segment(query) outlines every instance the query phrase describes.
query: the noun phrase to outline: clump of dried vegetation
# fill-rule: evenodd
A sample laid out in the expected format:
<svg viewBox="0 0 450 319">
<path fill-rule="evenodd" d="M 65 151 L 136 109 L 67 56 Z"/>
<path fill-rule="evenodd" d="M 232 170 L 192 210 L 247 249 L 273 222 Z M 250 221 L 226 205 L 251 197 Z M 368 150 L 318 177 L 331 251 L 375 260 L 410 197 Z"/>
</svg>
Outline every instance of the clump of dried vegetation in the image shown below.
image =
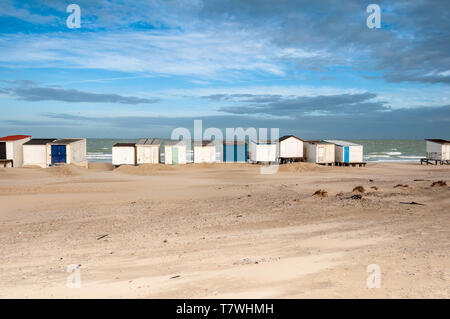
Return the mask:
<svg viewBox="0 0 450 319">
<path fill-rule="evenodd" d="M 442 187 L 447 186 L 447 185 L 446 181 L 440 180 L 438 181 L 436 181 L 431 184 L 431 187 L 437 187 L 435 186 Z"/>
<path fill-rule="evenodd" d="M 314 196 L 320 197 L 324 198 L 322 197 L 326 197 L 328 196 L 328 192 L 326 190 L 320 189 L 316 191 L 313 195 Z"/>
<path fill-rule="evenodd" d="M 359 186 L 354 187 L 352 191 L 355 192 L 363 193 L 365 192 L 365 188 L 364 187 L 359 185 Z"/>
</svg>

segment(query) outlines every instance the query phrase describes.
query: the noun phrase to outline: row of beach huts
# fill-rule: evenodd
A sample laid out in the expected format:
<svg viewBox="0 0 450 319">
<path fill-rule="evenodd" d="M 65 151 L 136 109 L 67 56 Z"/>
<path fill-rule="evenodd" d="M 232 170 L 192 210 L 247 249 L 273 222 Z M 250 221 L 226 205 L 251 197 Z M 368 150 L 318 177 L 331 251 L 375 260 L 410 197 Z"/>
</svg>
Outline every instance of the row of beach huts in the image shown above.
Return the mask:
<svg viewBox="0 0 450 319">
<path fill-rule="evenodd" d="M 359 144 L 336 140 L 312 140 L 306 141 L 292 135 L 280 137 L 275 141 L 264 140 L 236 141 L 224 141 L 219 144 L 214 141 L 192 141 L 189 146 L 188 141 L 169 140 L 169 141 L 156 138 L 143 138 L 134 143 L 117 143 L 112 148 L 112 162 L 113 166 L 128 165 L 153 164 L 162 163 L 171 165 L 178 164 L 186 164 L 188 149 L 193 151 L 193 163 L 231 162 L 268 163 L 284 163 L 304 161 L 325 165 L 354 166 L 365 166 L 363 159 L 363 146 Z M 0 165 L 7 167 L 22 167 L 37 166 L 45 168 L 57 165 L 71 164 L 88 167 L 86 138 L 66 138 L 62 139 L 50 138 L 33 138 L 28 135 L 14 135 L 0 138 Z M 450 141 L 441 139 L 426 139 L 427 157 L 422 159 L 420 163 L 435 164 L 450 164 Z M 164 154 L 163 161 L 161 154 Z"/>
<path fill-rule="evenodd" d="M 186 141 L 164 141 L 152 138 L 141 139 L 136 143 L 116 143 L 112 149 L 112 162 L 114 166 L 127 165 L 136 165 L 150 163 L 160 163 L 162 147 L 164 151 L 164 164 L 187 164 L 187 149 L 193 150 L 193 163 L 233 162 L 270 163 L 283 163 L 301 161 L 307 161 L 321 164 L 336 165 L 366 165 L 363 161 L 363 145 L 341 141 L 305 141 L 292 135 L 282 137 L 276 141 L 260 140 L 252 140 L 248 142 L 230 141 L 225 141 L 218 146 L 214 141 L 193 141 L 190 147 Z M 220 160 L 216 157 L 219 149 Z"/>
</svg>

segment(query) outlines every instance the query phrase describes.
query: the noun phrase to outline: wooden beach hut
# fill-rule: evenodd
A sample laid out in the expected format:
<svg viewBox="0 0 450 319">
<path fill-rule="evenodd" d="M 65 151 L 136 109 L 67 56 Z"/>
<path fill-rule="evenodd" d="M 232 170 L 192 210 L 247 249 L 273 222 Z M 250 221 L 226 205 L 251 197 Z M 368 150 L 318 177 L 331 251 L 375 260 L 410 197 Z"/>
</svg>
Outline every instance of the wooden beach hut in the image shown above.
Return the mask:
<svg viewBox="0 0 450 319">
<path fill-rule="evenodd" d="M 216 161 L 216 146 L 214 142 L 210 140 L 205 140 L 201 141 L 194 141 L 193 143 L 194 159 L 194 163 L 215 163 Z"/>
<path fill-rule="evenodd" d="M 155 138 L 141 138 L 136 145 L 136 160 L 137 164 L 156 164 L 160 163 L 160 151 L 161 139 Z"/>
<path fill-rule="evenodd" d="M 335 145 L 335 164 L 339 166 L 349 166 L 349 165 L 353 166 L 357 165 L 361 166 L 365 166 L 366 163 L 363 160 L 363 147 L 362 145 L 350 142 L 338 140 L 324 140 Z"/>
<path fill-rule="evenodd" d="M 27 142 L 32 138 L 28 135 L 14 135 L 10 136 L 0 137 L 0 165 L 7 167 L 23 167 L 23 144 Z"/>
<path fill-rule="evenodd" d="M 116 143 L 112 148 L 112 164 L 116 167 L 117 167 L 121 165 L 136 165 L 136 144 L 134 143 Z"/>
<path fill-rule="evenodd" d="M 277 147 L 276 142 L 265 140 L 251 140 L 250 143 L 249 157 L 251 162 L 256 163 L 272 163 L 277 161 Z"/>
<path fill-rule="evenodd" d="M 43 139 L 39 138 L 33 138 L 27 142 L 23 144 L 23 166 L 38 166 L 42 168 L 47 168 L 48 149 L 47 144 L 54 142 L 57 139 L 53 138 L 47 138 Z"/>
<path fill-rule="evenodd" d="M 286 163 L 291 162 L 304 161 L 304 140 L 292 135 L 287 135 L 289 136 L 284 136 L 279 139 L 278 147 L 277 152 L 279 160 L 280 158 L 280 163 Z"/>
<path fill-rule="evenodd" d="M 421 164 L 425 162 L 425 163 L 430 164 L 450 164 L 450 141 L 442 139 L 426 139 L 426 158 L 421 159 Z"/>
<path fill-rule="evenodd" d="M 50 166 L 70 164 L 86 167 L 88 166 L 88 163 L 86 155 L 86 139 L 82 138 L 68 138 L 64 139 L 60 139 L 47 144 L 47 165 Z"/>
<path fill-rule="evenodd" d="M 248 158 L 248 145 L 246 142 L 242 141 L 227 141 L 223 142 L 223 150 L 222 154 L 223 162 L 247 162 Z"/>
<path fill-rule="evenodd" d="M 306 161 L 320 164 L 333 165 L 335 161 L 335 147 L 333 143 L 326 142 L 322 140 L 317 140 L 313 141 L 307 141 L 304 143 L 306 151 Z"/>
<path fill-rule="evenodd" d="M 164 160 L 165 164 L 171 165 L 180 164 L 186 164 L 187 160 L 186 159 L 186 141 L 173 140 L 171 141 L 165 141 L 164 144 Z"/>
</svg>

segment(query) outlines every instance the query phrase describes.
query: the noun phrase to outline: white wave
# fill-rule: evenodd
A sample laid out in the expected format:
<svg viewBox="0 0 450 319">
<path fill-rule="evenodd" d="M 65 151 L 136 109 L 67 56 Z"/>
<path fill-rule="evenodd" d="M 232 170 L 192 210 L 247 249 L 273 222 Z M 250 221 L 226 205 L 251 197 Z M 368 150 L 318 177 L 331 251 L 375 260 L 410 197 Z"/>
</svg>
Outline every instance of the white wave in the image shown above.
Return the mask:
<svg viewBox="0 0 450 319">
<path fill-rule="evenodd" d="M 385 152 L 385 154 L 392 156 L 400 155 L 403 153 L 401 152 Z"/>
</svg>

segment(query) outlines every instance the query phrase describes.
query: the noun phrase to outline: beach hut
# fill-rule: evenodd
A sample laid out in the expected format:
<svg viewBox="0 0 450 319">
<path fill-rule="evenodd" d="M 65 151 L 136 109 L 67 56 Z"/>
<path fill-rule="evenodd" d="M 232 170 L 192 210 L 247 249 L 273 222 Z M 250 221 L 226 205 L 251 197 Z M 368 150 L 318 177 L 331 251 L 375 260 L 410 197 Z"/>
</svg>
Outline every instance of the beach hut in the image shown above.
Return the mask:
<svg viewBox="0 0 450 319">
<path fill-rule="evenodd" d="M 124 165 L 136 165 L 136 144 L 134 143 L 116 143 L 112 148 L 112 164 L 117 167 L 117 166 Z"/>
<path fill-rule="evenodd" d="M 23 166 L 38 166 L 42 168 L 47 168 L 47 160 L 48 156 L 47 151 L 48 151 L 47 144 L 48 144 L 57 140 L 54 138 L 38 139 L 34 138 L 23 144 Z"/>
<path fill-rule="evenodd" d="M 277 153 L 281 163 L 304 161 L 304 141 L 298 137 L 291 135 L 287 135 L 289 136 L 284 136 L 279 139 L 279 141 Z"/>
<path fill-rule="evenodd" d="M 158 164 L 160 161 L 160 151 L 161 139 L 153 138 L 141 138 L 136 145 L 136 160 L 137 164 Z"/>
<path fill-rule="evenodd" d="M 272 163 L 277 161 L 277 146 L 275 142 L 264 140 L 250 140 L 250 146 L 249 157 L 251 162 L 256 163 Z"/>
<path fill-rule="evenodd" d="M 326 140 L 326 142 L 333 143 L 335 146 L 335 163 L 340 166 L 345 164 L 345 166 L 359 164 L 360 166 L 365 164 L 363 161 L 363 147 L 362 145 L 350 142 L 338 140 Z"/>
<path fill-rule="evenodd" d="M 184 141 L 172 140 L 173 141 L 168 141 L 164 142 L 164 160 L 165 164 L 186 164 L 186 142 Z"/>
<path fill-rule="evenodd" d="M 223 144 L 223 162 L 247 162 L 248 157 L 247 152 L 248 154 L 248 146 L 246 142 L 242 141 L 225 141 Z"/>
<path fill-rule="evenodd" d="M 28 135 L 14 135 L 12 136 L 7 136 L 0 138 L 0 165 L 3 165 L 5 167 L 23 167 L 23 144 L 27 142 L 32 138 Z"/>
<path fill-rule="evenodd" d="M 216 161 L 216 146 L 214 142 L 209 140 L 205 140 L 201 141 L 194 141 L 193 145 L 194 155 L 194 163 L 215 163 Z"/>
<path fill-rule="evenodd" d="M 436 165 L 437 163 L 443 164 L 450 164 L 450 141 L 442 139 L 426 139 L 426 159 L 421 159 L 421 163 L 425 162 L 428 164 L 433 163 L 429 161 L 434 161 Z"/>
<path fill-rule="evenodd" d="M 335 147 L 333 143 L 326 142 L 322 140 L 315 141 L 306 141 L 304 144 L 306 151 L 306 160 L 309 162 L 332 165 L 335 161 Z"/>
<path fill-rule="evenodd" d="M 86 139 L 80 138 L 67 138 L 65 139 L 60 139 L 47 144 L 47 165 L 50 166 L 58 165 L 71 164 L 79 166 L 87 167 L 88 163 L 86 155 Z"/>
</svg>

